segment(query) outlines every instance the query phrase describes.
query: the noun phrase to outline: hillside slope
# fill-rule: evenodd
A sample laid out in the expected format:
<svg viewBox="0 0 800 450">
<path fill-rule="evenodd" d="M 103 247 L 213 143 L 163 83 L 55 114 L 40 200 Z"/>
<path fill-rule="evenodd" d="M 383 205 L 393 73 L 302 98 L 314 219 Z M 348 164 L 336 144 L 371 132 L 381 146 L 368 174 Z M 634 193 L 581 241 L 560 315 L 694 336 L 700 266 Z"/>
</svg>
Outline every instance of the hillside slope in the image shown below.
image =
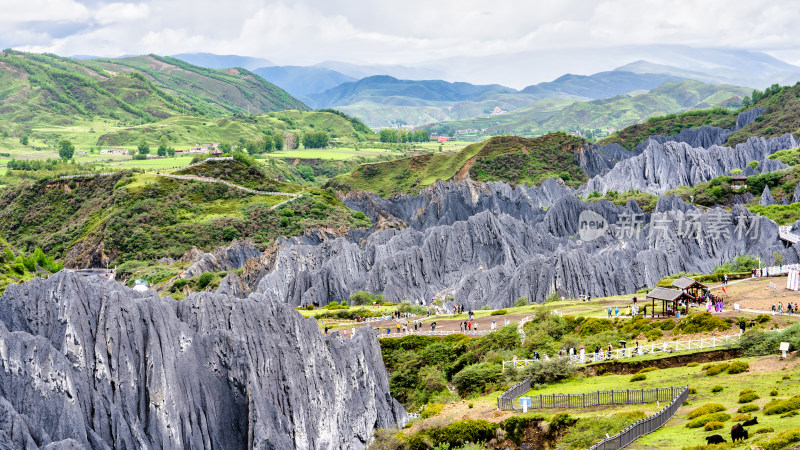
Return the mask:
<svg viewBox="0 0 800 450">
<path fill-rule="evenodd" d="M 352 190 L 368 190 L 384 197 L 399 193 L 415 194 L 438 180 L 448 181 L 469 178 L 479 181 L 503 181 L 514 184 L 536 185 L 551 177 L 561 178 L 569 186 L 577 186 L 588 179 L 580 167 L 578 155 L 586 143 L 583 139 L 561 133 L 556 133 L 532 139 L 506 136 L 492 138 L 482 143 L 472 144 L 454 155 L 431 154 L 380 163 L 364 164 L 347 174 L 336 177 L 325 185 L 344 192 Z"/>
<path fill-rule="evenodd" d="M 226 116 L 236 113 L 261 113 L 289 109 L 307 109 L 305 105 L 281 89 L 243 69 L 216 70 L 200 68 L 178 60 L 154 55 L 116 59 L 76 60 L 48 54 L 34 54 L 7 50 L 0 53 L 0 102 L 3 121 L 13 125 L 14 129 L 39 123 L 56 124 L 68 124 L 71 120 L 98 117 L 131 122 L 148 122 L 176 115 Z"/>
<path fill-rule="evenodd" d="M 280 236 L 293 236 L 318 227 L 367 227 L 370 221 L 354 215 L 333 195 L 325 191 L 270 180 L 259 168 L 235 161 L 205 162 L 187 169 L 183 174 L 221 179 L 256 190 L 303 194 L 277 211 L 271 208 L 291 197 L 272 195 L 256 195 L 224 184 L 168 178 L 163 176 L 122 172 L 90 178 L 44 180 L 24 183 L 5 189 L 0 197 L 0 231 L 12 245 L 29 253 L 36 247 L 63 260 L 67 267 L 103 267 L 128 261 L 153 261 L 166 257 L 177 259 L 194 246 L 207 251 L 238 238 L 251 238 L 255 245 L 264 247 Z"/>
</svg>

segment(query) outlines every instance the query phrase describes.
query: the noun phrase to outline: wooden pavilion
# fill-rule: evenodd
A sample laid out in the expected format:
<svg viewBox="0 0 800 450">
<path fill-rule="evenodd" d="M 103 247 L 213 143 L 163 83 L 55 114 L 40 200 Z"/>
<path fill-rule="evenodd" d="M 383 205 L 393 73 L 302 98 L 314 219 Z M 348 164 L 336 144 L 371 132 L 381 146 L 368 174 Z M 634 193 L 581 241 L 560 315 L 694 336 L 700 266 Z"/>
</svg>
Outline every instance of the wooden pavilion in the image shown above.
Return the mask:
<svg viewBox="0 0 800 450">
<path fill-rule="evenodd" d="M 736 189 L 742 189 L 747 187 L 747 176 L 740 174 L 736 174 L 731 177 L 731 188 Z"/>
<path fill-rule="evenodd" d="M 684 314 L 688 314 L 688 308 L 689 302 L 695 300 L 691 295 L 679 290 L 659 287 L 656 287 L 646 295 L 646 302 L 652 302 L 651 316 L 655 318 L 655 305 L 656 301 L 660 301 L 662 305 L 662 310 L 660 316 L 673 316 L 680 306 L 683 307 Z M 681 306 L 681 301 L 684 303 Z"/>
<path fill-rule="evenodd" d="M 695 299 L 700 298 L 709 287 L 689 277 L 684 276 L 672 282 L 672 286 L 673 286 L 692 296 Z"/>
</svg>

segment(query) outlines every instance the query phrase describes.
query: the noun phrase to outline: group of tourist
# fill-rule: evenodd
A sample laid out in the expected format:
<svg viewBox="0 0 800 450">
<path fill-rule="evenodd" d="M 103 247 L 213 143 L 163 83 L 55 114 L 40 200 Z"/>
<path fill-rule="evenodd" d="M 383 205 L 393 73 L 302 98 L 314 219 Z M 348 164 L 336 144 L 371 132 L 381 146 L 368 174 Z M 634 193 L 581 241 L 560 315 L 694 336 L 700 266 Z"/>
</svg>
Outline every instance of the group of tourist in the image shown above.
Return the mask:
<svg viewBox="0 0 800 450">
<path fill-rule="evenodd" d="M 478 331 L 478 325 L 477 321 L 472 322 L 474 321 L 471 318 L 470 320 L 461 322 L 460 325 L 460 329 L 462 332 L 465 331 L 472 331 L 474 328 L 474 331 Z"/>
<path fill-rule="evenodd" d="M 798 303 L 796 302 L 794 303 L 788 302 L 786 306 L 786 312 L 789 314 L 794 314 L 798 313 Z M 783 314 L 784 312 L 784 308 L 782 302 L 779 302 L 777 305 L 773 304 L 772 309 L 773 315 L 774 313 Z"/>
</svg>

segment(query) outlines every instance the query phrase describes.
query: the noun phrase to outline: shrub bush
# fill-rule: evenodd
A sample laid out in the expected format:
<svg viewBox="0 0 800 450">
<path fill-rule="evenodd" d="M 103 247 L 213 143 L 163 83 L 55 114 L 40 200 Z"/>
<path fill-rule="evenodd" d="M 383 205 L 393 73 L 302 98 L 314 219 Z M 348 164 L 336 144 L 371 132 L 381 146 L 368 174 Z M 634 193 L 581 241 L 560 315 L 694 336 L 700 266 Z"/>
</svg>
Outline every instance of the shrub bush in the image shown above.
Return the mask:
<svg viewBox="0 0 800 450">
<path fill-rule="evenodd" d="M 740 422 L 744 421 L 749 420 L 752 418 L 751 414 L 740 414 L 742 413 L 735 415 L 732 419 L 732 421 L 736 422 Z"/>
<path fill-rule="evenodd" d="M 209 272 L 204 272 L 198 277 L 197 282 L 197 288 L 200 290 L 205 289 L 211 282 L 214 278 L 214 274 Z"/>
<path fill-rule="evenodd" d="M 699 428 L 705 426 L 709 422 L 715 421 L 718 422 L 724 422 L 730 419 L 731 417 L 730 415 L 724 412 L 716 412 L 718 413 L 707 414 L 703 415 L 692 420 L 686 424 L 686 427 L 691 428 Z"/>
<path fill-rule="evenodd" d="M 504 315 L 508 313 L 507 310 L 503 309 L 499 309 L 501 310 L 496 310 L 491 312 L 490 314 L 491 316 L 495 316 Z"/>
<path fill-rule="evenodd" d="M 759 406 L 758 406 L 754 404 L 745 404 L 740 407 L 737 411 L 739 413 L 745 413 L 757 411 L 759 410 Z"/>
<path fill-rule="evenodd" d="M 724 427 L 724 423 L 717 421 L 710 421 L 704 425 L 704 430 L 707 431 L 711 431 L 720 429 Z"/>
<path fill-rule="evenodd" d="M 438 414 L 443 410 L 444 406 L 443 404 L 428 404 L 421 413 L 420 417 L 424 419 L 434 416 Z"/>
<path fill-rule="evenodd" d="M 706 375 L 709 376 L 715 376 L 723 372 L 727 369 L 728 369 L 729 365 L 728 363 L 719 363 L 721 364 L 716 364 L 712 365 L 706 369 Z"/>
<path fill-rule="evenodd" d="M 753 434 L 761 434 L 770 433 L 774 431 L 775 430 L 771 427 L 763 427 L 765 428 L 760 428 L 754 431 Z"/>
<path fill-rule="evenodd" d="M 556 358 L 549 361 L 542 361 L 539 363 L 530 365 L 525 369 L 524 374 L 531 378 L 532 385 L 550 383 L 571 377 L 575 373 L 576 369 L 574 365 L 566 358 Z"/>
<path fill-rule="evenodd" d="M 691 387 L 688 389 L 688 393 L 691 394 L 695 394 L 697 393 L 697 389 L 693 387 Z"/>
<path fill-rule="evenodd" d="M 645 374 L 635 374 L 630 380 L 630 382 L 642 381 L 646 379 L 647 378 Z"/>
<path fill-rule="evenodd" d="M 780 416 L 782 418 L 786 418 L 793 417 L 799 415 L 798 411 L 794 410 L 796 411 L 791 411 L 787 413 Z"/>
<path fill-rule="evenodd" d="M 526 297 L 521 297 L 516 300 L 515 299 L 514 306 L 517 307 L 522 307 L 527 306 L 530 302 L 530 300 Z"/>
<path fill-rule="evenodd" d="M 487 363 L 480 363 L 467 366 L 453 376 L 452 381 L 458 392 L 462 397 L 473 393 L 483 393 L 487 385 L 497 381 L 501 373 L 501 369 L 499 365 Z M 530 366 L 539 366 L 544 364 L 534 364 Z"/>
<path fill-rule="evenodd" d="M 770 393 L 769 395 L 774 397 L 778 395 L 779 393 L 777 389 L 773 389 L 774 390 L 770 391 Z"/>
<path fill-rule="evenodd" d="M 716 385 L 712 387 L 711 392 L 714 393 L 720 392 L 723 391 L 724 387 L 720 385 Z"/>
<path fill-rule="evenodd" d="M 638 371 L 637 374 L 639 374 L 651 372 L 659 369 L 656 367 L 646 367 L 648 368 L 644 368 Z"/>
<path fill-rule="evenodd" d="M 699 365 L 699 363 L 697 362 L 691 362 L 686 365 L 688 367 L 695 367 Z"/>
<path fill-rule="evenodd" d="M 764 450 L 779 450 L 790 446 L 793 444 L 800 442 L 800 428 L 795 428 L 781 433 L 762 444 Z"/>
<path fill-rule="evenodd" d="M 724 411 L 725 407 L 719 403 L 708 403 L 693 410 L 688 413 L 687 416 L 688 419 L 692 419 L 708 414 Z"/>
<path fill-rule="evenodd" d="M 738 403 L 749 403 L 760 398 L 755 392 L 749 392 L 739 396 Z"/>
<path fill-rule="evenodd" d="M 729 365 L 727 370 L 729 374 L 738 374 L 747 371 L 749 368 L 749 363 L 742 361 L 734 361 Z"/>
<path fill-rule="evenodd" d="M 800 409 L 800 395 L 797 395 L 788 399 L 782 400 L 773 400 L 768 403 L 764 408 L 764 414 L 769 415 L 781 414 L 789 411 L 796 410 Z"/>
<path fill-rule="evenodd" d="M 429 437 L 436 445 L 449 444 L 450 448 L 463 446 L 468 443 L 472 443 L 485 442 L 493 438 L 497 424 L 490 423 L 484 420 L 475 420 L 469 419 L 452 423 L 444 427 L 425 430 L 424 434 L 417 439 L 415 439 L 420 433 L 415 434 L 409 439 L 409 443 L 412 450 L 423 449 L 430 449 L 424 435 Z"/>
</svg>

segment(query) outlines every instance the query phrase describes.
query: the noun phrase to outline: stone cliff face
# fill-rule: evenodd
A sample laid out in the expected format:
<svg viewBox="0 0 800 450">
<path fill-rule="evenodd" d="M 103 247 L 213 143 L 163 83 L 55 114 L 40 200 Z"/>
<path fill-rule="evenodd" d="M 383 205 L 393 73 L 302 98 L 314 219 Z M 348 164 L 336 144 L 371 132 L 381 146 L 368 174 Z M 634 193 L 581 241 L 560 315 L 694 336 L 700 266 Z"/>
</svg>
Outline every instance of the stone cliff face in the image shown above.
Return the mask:
<svg viewBox="0 0 800 450">
<path fill-rule="evenodd" d="M 363 329 L 350 341 L 337 335 L 321 336 L 314 322 L 303 318 L 285 304 L 273 302 L 258 293 L 244 300 L 211 293 L 193 294 L 181 302 L 132 291 L 112 281 L 81 277 L 64 270 L 50 278 L 7 287 L 0 314 L 0 447 L 17 448 L 188 448 L 364 448 L 376 427 L 392 427 L 405 422 L 405 410 L 389 395 L 388 382 L 375 335 Z"/>
<path fill-rule="evenodd" d="M 209 253 L 204 253 L 194 248 L 183 257 L 193 262 L 191 266 L 187 268 L 183 275 L 184 278 L 189 278 L 200 275 L 204 272 L 211 272 L 232 270 L 241 268 L 247 260 L 257 257 L 261 253 L 248 238 L 247 239 L 235 240 L 229 245 L 225 247 L 220 247 Z"/>
</svg>

